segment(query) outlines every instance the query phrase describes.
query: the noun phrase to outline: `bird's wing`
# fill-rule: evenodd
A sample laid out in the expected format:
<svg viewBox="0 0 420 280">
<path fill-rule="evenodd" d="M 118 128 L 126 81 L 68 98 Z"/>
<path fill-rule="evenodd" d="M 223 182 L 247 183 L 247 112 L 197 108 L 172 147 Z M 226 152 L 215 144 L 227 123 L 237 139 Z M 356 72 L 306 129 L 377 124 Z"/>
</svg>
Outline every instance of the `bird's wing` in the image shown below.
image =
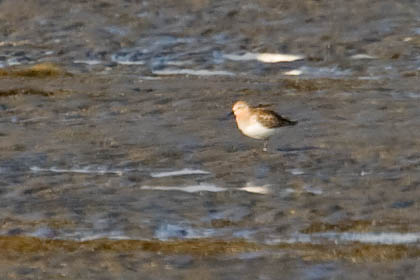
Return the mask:
<svg viewBox="0 0 420 280">
<path fill-rule="evenodd" d="M 258 104 L 258 105 L 254 107 L 256 108 L 266 108 L 272 106 L 272 104 Z"/>
<path fill-rule="evenodd" d="M 297 122 L 289 120 L 274 112 L 275 111 L 267 110 L 258 110 L 257 119 L 260 123 L 269 128 L 274 128 L 278 127 L 285 126 L 295 125 Z"/>
</svg>

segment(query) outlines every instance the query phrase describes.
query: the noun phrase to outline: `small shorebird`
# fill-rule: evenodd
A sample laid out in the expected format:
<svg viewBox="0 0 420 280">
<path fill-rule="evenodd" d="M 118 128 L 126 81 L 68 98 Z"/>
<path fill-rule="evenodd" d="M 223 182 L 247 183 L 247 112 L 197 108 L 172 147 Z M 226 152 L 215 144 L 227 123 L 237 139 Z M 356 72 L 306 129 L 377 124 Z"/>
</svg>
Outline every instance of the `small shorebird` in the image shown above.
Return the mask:
<svg viewBox="0 0 420 280">
<path fill-rule="evenodd" d="M 257 139 L 265 140 L 264 145 L 263 151 L 267 151 L 268 138 L 278 132 L 280 127 L 287 126 L 293 126 L 298 122 L 289 120 L 285 118 L 273 111 L 258 107 L 253 107 L 249 106 L 246 102 L 242 101 L 238 101 L 232 106 L 232 111 L 235 116 L 237 125 L 240 131 L 245 135 L 252 138 Z"/>
</svg>

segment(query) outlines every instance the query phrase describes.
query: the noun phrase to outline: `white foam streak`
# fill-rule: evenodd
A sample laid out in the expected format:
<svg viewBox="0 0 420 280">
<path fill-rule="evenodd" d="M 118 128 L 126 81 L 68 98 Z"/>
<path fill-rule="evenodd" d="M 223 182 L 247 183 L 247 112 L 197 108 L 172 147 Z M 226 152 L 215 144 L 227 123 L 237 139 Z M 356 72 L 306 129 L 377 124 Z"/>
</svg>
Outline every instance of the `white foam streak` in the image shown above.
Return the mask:
<svg viewBox="0 0 420 280">
<path fill-rule="evenodd" d="M 267 187 L 263 186 L 251 186 L 247 187 L 239 188 L 239 190 L 249 192 L 251 193 L 266 194 L 270 193 L 270 191 Z"/>
<path fill-rule="evenodd" d="M 64 239 L 76 240 L 80 242 L 90 241 L 95 240 L 103 239 L 116 240 L 131 240 L 133 239 L 126 235 L 121 231 L 117 230 L 109 232 L 107 232 L 95 233 L 90 231 L 86 231 L 82 231 L 76 232 L 64 235 Z"/>
<path fill-rule="evenodd" d="M 111 234 L 95 234 L 79 238 L 79 241 L 82 242 L 94 240 L 104 239 L 117 240 L 130 240 L 132 239 L 128 236 L 124 235 L 119 232 L 114 233 L 113 231 Z"/>
<path fill-rule="evenodd" d="M 177 170 L 179 171 L 160 172 L 153 172 L 149 175 L 154 178 L 168 177 L 175 176 L 194 175 L 198 175 L 211 174 L 210 172 L 202 170 L 196 169 L 191 169 L 185 168 L 187 169 Z"/>
<path fill-rule="evenodd" d="M 314 194 L 315 195 L 319 195 L 323 194 L 323 191 L 320 189 L 312 187 L 312 186 L 307 185 L 303 187 L 304 191 L 308 193 Z"/>
<path fill-rule="evenodd" d="M 12 66 L 21 65 L 22 63 L 17 60 L 19 59 L 15 58 L 11 58 L 7 60 L 7 62 L 8 66 Z"/>
<path fill-rule="evenodd" d="M 234 76 L 235 74 L 231 72 L 227 71 L 219 70 L 209 70 L 201 69 L 203 70 L 185 69 L 166 69 L 162 70 L 157 70 L 153 71 L 153 74 L 160 75 L 183 75 L 204 76 Z"/>
<path fill-rule="evenodd" d="M 146 76 L 140 76 L 139 79 L 142 80 L 161 80 L 161 79 L 160 77 Z"/>
<path fill-rule="evenodd" d="M 283 73 L 284 75 L 297 76 L 302 75 L 303 73 L 303 71 L 298 69 L 294 69 L 294 70 L 287 71 Z"/>
<path fill-rule="evenodd" d="M 335 243 L 345 242 L 356 242 L 372 244 L 383 244 L 390 245 L 409 244 L 416 243 L 420 242 L 420 233 L 409 233 L 387 232 L 374 233 L 372 232 L 321 232 L 323 233 L 303 234 L 297 234 L 291 238 L 285 239 L 277 239 L 268 243 L 307 243 L 318 244 L 324 241 L 331 241 Z"/>
<path fill-rule="evenodd" d="M 179 66 L 190 65 L 194 63 L 193 61 L 187 60 L 185 61 L 168 61 L 167 60 L 166 65 Z"/>
<path fill-rule="evenodd" d="M 111 174 L 124 175 L 122 174 L 126 172 L 133 171 L 130 169 L 108 169 L 104 167 L 95 167 L 75 168 L 65 169 L 53 167 L 49 168 L 42 168 L 35 166 L 29 168 L 31 171 L 36 173 L 41 172 L 65 173 L 69 173 L 90 174 Z"/>
<path fill-rule="evenodd" d="M 275 53 L 256 53 L 248 52 L 240 55 L 236 54 L 224 54 L 223 57 L 230 60 L 237 61 L 244 61 L 255 60 L 266 63 L 292 62 L 293 61 L 304 59 L 304 56 L 300 55 L 285 54 Z"/>
<path fill-rule="evenodd" d="M 306 173 L 301 169 L 299 168 L 295 168 L 293 169 L 288 169 L 287 171 L 291 173 L 293 175 L 302 175 Z"/>
<path fill-rule="evenodd" d="M 145 63 L 145 61 L 144 60 L 140 60 L 134 61 L 130 60 L 130 57 L 124 56 L 119 56 L 115 54 L 111 56 L 111 59 L 112 61 L 122 65 L 144 65 Z"/>
<path fill-rule="evenodd" d="M 74 63 L 77 64 L 82 64 L 93 65 L 97 65 L 103 63 L 102 61 L 98 60 L 75 60 Z"/>
<path fill-rule="evenodd" d="M 376 59 L 376 57 L 366 54 L 354 54 L 356 55 L 352 55 L 350 58 L 355 60 L 366 59 Z"/>
<path fill-rule="evenodd" d="M 227 189 L 220 187 L 217 186 L 213 184 L 197 184 L 199 185 L 179 186 L 142 186 L 141 189 L 147 190 L 151 190 L 172 191 L 181 191 L 190 193 L 201 192 L 205 191 L 208 192 L 219 192 L 226 191 Z"/>
<path fill-rule="evenodd" d="M 338 233 L 338 238 L 345 241 L 357 242 L 368 243 L 391 244 L 400 244 L 415 243 L 420 241 L 420 233 L 385 233 L 387 232 L 379 233 L 361 233 L 345 232 L 343 233 Z M 324 236 L 331 239 L 337 239 L 337 233 L 331 232 L 333 233 L 325 233 Z"/>
<path fill-rule="evenodd" d="M 282 73 L 285 75 L 298 76 L 303 75 L 311 77 L 337 77 L 346 76 L 351 74 L 351 70 L 345 69 L 342 70 L 335 66 L 336 67 L 324 67 L 318 68 L 306 66 L 302 66 L 302 67 L 284 72 Z"/>
<path fill-rule="evenodd" d="M 271 192 L 270 185 L 268 184 L 260 186 L 258 186 L 251 182 L 248 182 L 245 187 L 240 188 L 237 190 L 249 192 L 251 193 L 264 194 L 272 193 Z"/>
<path fill-rule="evenodd" d="M 128 61 L 122 60 L 112 60 L 115 62 L 122 65 L 144 65 L 145 63 L 145 61 L 130 61 L 126 60 Z"/>
</svg>

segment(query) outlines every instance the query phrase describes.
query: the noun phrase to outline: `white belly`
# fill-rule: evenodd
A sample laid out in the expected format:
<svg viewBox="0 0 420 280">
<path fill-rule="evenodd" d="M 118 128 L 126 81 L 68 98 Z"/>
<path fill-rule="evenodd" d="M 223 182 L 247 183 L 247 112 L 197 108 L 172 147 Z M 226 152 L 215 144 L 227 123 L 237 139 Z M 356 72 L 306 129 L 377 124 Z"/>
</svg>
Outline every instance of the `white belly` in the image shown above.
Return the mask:
<svg viewBox="0 0 420 280">
<path fill-rule="evenodd" d="M 239 126 L 239 128 L 243 134 L 244 134 L 249 137 L 256 139 L 265 139 L 275 134 L 277 130 L 278 129 L 271 128 L 267 128 L 256 122 L 254 124 L 246 126 Z"/>
</svg>

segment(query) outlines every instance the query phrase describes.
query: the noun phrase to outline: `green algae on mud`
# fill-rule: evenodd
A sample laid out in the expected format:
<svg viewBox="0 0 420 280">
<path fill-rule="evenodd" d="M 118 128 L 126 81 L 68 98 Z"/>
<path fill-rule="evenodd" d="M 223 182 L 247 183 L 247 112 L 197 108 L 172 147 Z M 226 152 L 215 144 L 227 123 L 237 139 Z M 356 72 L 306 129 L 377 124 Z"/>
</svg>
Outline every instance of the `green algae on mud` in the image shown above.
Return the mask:
<svg viewBox="0 0 420 280">
<path fill-rule="evenodd" d="M 392 228 L 394 231 L 403 232 L 417 231 L 418 230 L 415 226 L 411 227 L 408 223 L 402 221 L 368 220 L 345 220 L 335 224 L 329 223 L 325 223 L 316 221 L 312 223 L 307 227 L 300 231 L 300 232 L 304 234 L 308 234 L 324 232 L 362 232 L 377 231 L 382 227 L 384 227 L 388 229 Z"/>
<path fill-rule="evenodd" d="M 0 219 L 0 229 L 4 231 L 12 230 L 14 228 L 35 227 L 39 227 L 46 226 L 52 229 L 56 229 L 69 228 L 73 226 L 74 226 L 74 222 L 72 220 L 66 219 L 47 219 L 34 221 L 30 220 L 24 220 L 10 217 L 6 217 L 8 218 Z"/>
<path fill-rule="evenodd" d="M 121 252 L 144 251 L 168 254 L 189 254 L 197 256 L 204 256 L 226 254 L 235 254 L 243 252 L 254 251 L 261 247 L 254 243 L 241 240 L 225 241 L 209 239 L 197 239 L 183 240 L 165 241 L 153 240 L 149 241 L 139 240 L 120 240 L 100 239 L 77 242 L 79 241 L 65 240 L 43 239 L 34 237 L 18 236 L 4 236 L 0 238 L 0 254 L 13 253 L 38 253 L 56 251 L 65 251 L 69 252 L 80 251 L 108 251 Z"/>
<path fill-rule="evenodd" d="M 344 260 L 354 262 L 358 262 L 371 261 L 375 262 L 396 260 L 406 258 L 416 258 L 420 256 L 420 248 L 415 246 L 397 245 L 369 244 L 363 244 L 358 242 L 342 244 L 285 243 L 273 245 L 258 244 L 240 239 L 227 241 L 211 239 L 200 239 L 178 240 L 163 241 L 157 240 L 120 240 L 100 239 L 84 241 L 44 239 L 34 237 L 20 236 L 2 236 L 0 239 L 0 255 L 6 256 L 20 254 L 37 254 L 56 253 L 109 252 L 119 253 L 148 252 L 170 255 L 191 255 L 197 257 L 205 257 L 227 255 L 234 255 L 242 253 L 260 251 L 268 254 L 280 251 L 296 257 L 300 257 L 305 260 L 317 261 L 336 260 Z"/>
<path fill-rule="evenodd" d="M 39 78 L 44 78 L 53 77 L 57 76 L 70 75 L 70 73 L 68 73 L 58 66 L 52 63 L 47 62 L 45 63 L 41 63 L 34 65 L 30 67 L 22 68 L 0 69 L 0 77 L 11 76 L 16 77 Z"/>
<path fill-rule="evenodd" d="M 279 244 L 277 248 L 289 251 L 301 257 L 305 260 L 316 261 L 344 260 L 358 263 L 368 261 L 372 262 L 391 261 L 409 258 L 416 258 L 420 256 L 420 248 L 413 246 L 399 245 L 365 244 L 356 242 L 354 243 L 334 245 L 332 244 L 327 245 L 323 244 L 302 243 L 286 244 Z"/>
</svg>

